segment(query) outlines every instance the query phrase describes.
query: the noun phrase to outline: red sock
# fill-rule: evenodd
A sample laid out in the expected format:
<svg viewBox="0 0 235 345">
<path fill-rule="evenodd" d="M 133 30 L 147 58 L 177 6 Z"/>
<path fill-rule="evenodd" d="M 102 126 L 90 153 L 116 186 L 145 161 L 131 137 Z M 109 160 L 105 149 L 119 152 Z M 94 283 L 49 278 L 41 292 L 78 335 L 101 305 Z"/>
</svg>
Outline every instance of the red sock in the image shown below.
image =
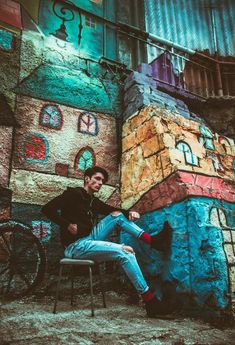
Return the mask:
<svg viewBox="0 0 235 345">
<path fill-rule="evenodd" d="M 147 302 L 153 299 L 154 297 L 153 293 L 149 290 L 148 289 L 145 293 L 141 294 L 141 296 L 144 302 Z"/>
<path fill-rule="evenodd" d="M 149 233 L 143 232 L 140 237 L 140 239 L 147 243 L 147 244 L 151 244 L 151 235 L 147 234 Z"/>
</svg>

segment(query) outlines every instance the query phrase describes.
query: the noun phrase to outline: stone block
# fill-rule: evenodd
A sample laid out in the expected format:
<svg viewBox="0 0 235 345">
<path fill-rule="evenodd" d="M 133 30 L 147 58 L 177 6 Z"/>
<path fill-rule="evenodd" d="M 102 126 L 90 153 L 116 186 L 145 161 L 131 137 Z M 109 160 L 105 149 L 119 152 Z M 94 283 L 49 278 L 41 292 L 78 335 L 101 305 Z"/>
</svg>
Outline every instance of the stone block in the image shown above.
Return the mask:
<svg viewBox="0 0 235 345">
<path fill-rule="evenodd" d="M 126 197 L 134 194 L 137 189 L 136 186 L 138 185 L 141 175 L 144 164 L 145 165 L 143 160 L 142 153 L 140 147 L 135 147 L 133 150 L 125 152 L 122 157 L 122 175 L 121 179 L 122 183 L 122 197 L 126 198 Z M 129 193 L 130 189 L 133 192 Z"/>
<path fill-rule="evenodd" d="M 162 135 L 164 146 L 168 148 L 175 148 L 176 143 L 175 142 L 175 138 L 173 134 L 167 133 L 165 133 Z"/>
<path fill-rule="evenodd" d="M 130 122 L 127 120 L 123 123 L 122 130 L 122 138 L 123 138 L 130 134 L 131 130 L 130 126 Z"/>
<path fill-rule="evenodd" d="M 135 132 L 131 132 L 131 133 L 124 138 L 123 137 L 122 144 L 122 148 L 123 152 L 124 152 L 133 148 L 136 146 L 136 134 Z"/>
<path fill-rule="evenodd" d="M 215 175 L 215 171 L 212 160 L 211 158 L 204 158 L 200 160 L 200 164 L 201 172 L 202 172 L 207 175 Z"/>
<path fill-rule="evenodd" d="M 145 75 L 141 73 L 134 71 L 132 72 L 131 72 L 129 76 L 126 78 L 124 88 L 125 91 L 135 84 L 144 85 L 148 85 L 154 88 L 156 88 L 156 81 L 152 79 L 152 78 Z"/>
<path fill-rule="evenodd" d="M 212 180 L 210 176 L 198 175 L 194 175 L 195 177 L 195 179 L 192 184 L 194 184 L 198 186 L 200 186 L 204 189 L 208 189 L 212 188 Z"/>
<path fill-rule="evenodd" d="M 158 183 L 163 180 L 163 175 L 161 167 L 161 161 L 160 156 L 156 155 L 154 155 L 145 159 L 145 163 L 147 168 L 149 172 L 152 176 L 154 183 Z"/>
<path fill-rule="evenodd" d="M 135 84 L 125 92 L 124 99 L 124 103 L 125 105 L 132 101 L 133 101 L 142 94 L 148 94 L 150 93 L 150 89 L 149 86 Z"/>
<path fill-rule="evenodd" d="M 143 123 L 148 119 L 148 115 L 147 112 L 142 109 L 138 114 L 130 119 L 129 124 L 131 131 L 134 131 L 135 130 Z"/>
<path fill-rule="evenodd" d="M 142 143 L 141 141 L 141 146 L 143 153 L 143 157 L 146 158 L 154 154 L 155 154 L 161 150 L 161 146 L 159 145 L 158 136 L 156 135 L 146 140 L 145 139 Z"/>
<path fill-rule="evenodd" d="M 139 109 L 137 108 L 135 103 L 129 103 L 127 107 L 125 109 L 122 115 L 123 116 L 123 120 L 127 120 L 127 119 L 135 114 Z"/>
<path fill-rule="evenodd" d="M 161 154 L 160 156 L 161 158 L 162 169 L 164 178 L 170 175 L 174 170 L 175 169 L 172 164 L 170 158 L 169 154 L 169 150 L 165 149 Z"/>
<path fill-rule="evenodd" d="M 136 134 L 137 142 L 139 143 L 148 139 L 152 137 L 156 134 L 156 130 L 157 130 L 153 125 L 153 121 L 150 120 L 145 122 L 137 128 Z"/>
<path fill-rule="evenodd" d="M 137 68 L 137 70 L 138 72 L 150 77 L 152 77 L 152 66 L 146 63 L 141 63 Z"/>
<path fill-rule="evenodd" d="M 152 176 L 149 172 L 149 168 L 148 170 L 146 166 L 145 165 L 142 169 L 141 173 L 139 177 L 136 181 L 136 189 L 138 193 L 147 191 L 152 185 L 153 184 L 153 180 Z"/>
</svg>

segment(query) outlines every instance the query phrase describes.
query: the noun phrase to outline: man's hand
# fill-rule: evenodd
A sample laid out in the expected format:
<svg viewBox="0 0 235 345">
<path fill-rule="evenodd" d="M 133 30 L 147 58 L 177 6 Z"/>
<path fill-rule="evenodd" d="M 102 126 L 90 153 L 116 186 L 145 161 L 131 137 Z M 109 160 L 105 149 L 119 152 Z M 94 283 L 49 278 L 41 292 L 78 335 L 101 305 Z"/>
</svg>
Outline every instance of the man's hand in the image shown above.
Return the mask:
<svg viewBox="0 0 235 345">
<path fill-rule="evenodd" d="M 140 214 L 139 213 L 134 211 L 130 211 L 129 214 L 129 220 L 132 221 L 133 221 L 140 218 Z"/>
<path fill-rule="evenodd" d="M 78 230 L 77 228 L 77 224 L 69 224 L 68 229 L 68 230 L 72 235 L 76 235 Z"/>
<path fill-rule="evenodd" d="M 130 253 L 134 254 L 134 249 L 131 247 L 126 245 L 122 245 L 122 249 L 127 252 Z"/>
</svg>

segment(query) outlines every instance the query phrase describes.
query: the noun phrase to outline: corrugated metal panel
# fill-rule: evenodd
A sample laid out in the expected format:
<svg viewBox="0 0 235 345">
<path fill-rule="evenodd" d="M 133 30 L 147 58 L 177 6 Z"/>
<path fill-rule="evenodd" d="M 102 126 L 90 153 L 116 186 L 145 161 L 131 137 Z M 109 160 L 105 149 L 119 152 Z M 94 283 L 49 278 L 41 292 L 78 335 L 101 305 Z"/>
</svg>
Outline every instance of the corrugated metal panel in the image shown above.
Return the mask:
<svg viewBox="0 0 235 345">
<path fill-rule="evenodd" d="M 235 0 L 176 0 L 149 0 L 145 1 L 146 19 L 146 31 L 188 48 L 201 51 L 208 49 L 213 55 L 217 45 L 219 54 L 224 56 L 235 55 Z"/>
</svg>

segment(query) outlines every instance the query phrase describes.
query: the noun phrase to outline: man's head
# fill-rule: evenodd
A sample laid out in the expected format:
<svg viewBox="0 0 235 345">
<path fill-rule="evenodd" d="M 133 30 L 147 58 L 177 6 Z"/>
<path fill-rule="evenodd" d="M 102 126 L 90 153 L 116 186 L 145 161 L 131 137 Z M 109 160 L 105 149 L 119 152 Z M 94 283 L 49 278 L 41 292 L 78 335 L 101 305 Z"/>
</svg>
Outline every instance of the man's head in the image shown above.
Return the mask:
<svg viewBox="0 0 235 345">
<path fill-rule="evenodd" d="M 84 172 L 84 188 L 87 192 L 91 194 L 95 192 L 98 192 L 101 187 L 102 187 L 103 183 L 106 183 L 108 179 L 108 174 L 106 170 L 100 167 L 96 166 L 95 167 L 89 168 Z"/>
</svg>

